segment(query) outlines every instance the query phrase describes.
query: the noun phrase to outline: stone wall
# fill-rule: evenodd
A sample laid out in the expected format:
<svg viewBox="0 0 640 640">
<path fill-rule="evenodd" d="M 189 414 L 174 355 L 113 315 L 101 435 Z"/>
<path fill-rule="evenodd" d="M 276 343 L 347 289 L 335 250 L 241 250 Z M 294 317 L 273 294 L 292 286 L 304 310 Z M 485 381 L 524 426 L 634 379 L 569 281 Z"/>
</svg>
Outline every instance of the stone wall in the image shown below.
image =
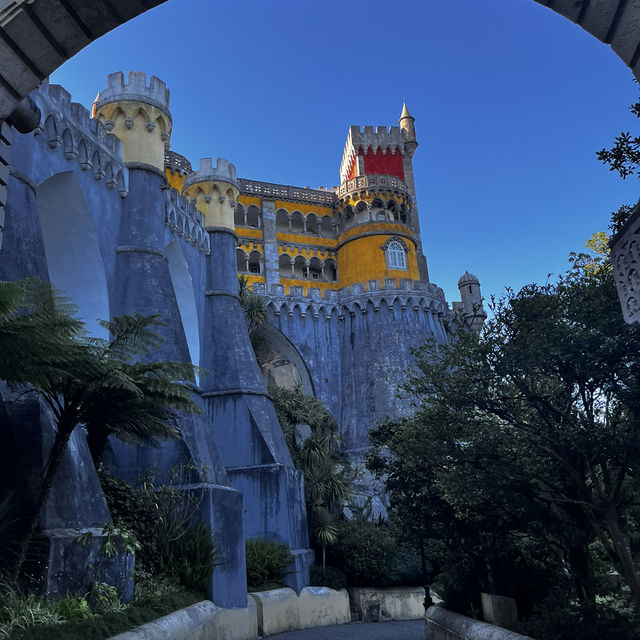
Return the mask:
<svg viewBox="0 0 640 640">
<path fill-rule="evenodd" d="M 532 640 L 531 638 L 490 624 L 469 618 L 436 605 L 429 608 L 425 618 L 425 640 Z"/>
</svg>

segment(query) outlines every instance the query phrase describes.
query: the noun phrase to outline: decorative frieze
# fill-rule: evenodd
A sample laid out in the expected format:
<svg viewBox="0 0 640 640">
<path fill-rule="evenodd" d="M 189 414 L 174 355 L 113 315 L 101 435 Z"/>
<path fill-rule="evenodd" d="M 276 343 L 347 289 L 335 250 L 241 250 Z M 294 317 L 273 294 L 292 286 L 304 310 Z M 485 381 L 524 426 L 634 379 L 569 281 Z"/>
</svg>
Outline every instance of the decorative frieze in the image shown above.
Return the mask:
<svg viewBox="0 0 640 640">
<path fill-rule="evenodd" d="M 640 327 L 640 204 L 638 204 L 622 228 L 610 241 L 611 255 L 611 261 L 613 268 L 614 276 L 625 322 Z"/>
</svg>

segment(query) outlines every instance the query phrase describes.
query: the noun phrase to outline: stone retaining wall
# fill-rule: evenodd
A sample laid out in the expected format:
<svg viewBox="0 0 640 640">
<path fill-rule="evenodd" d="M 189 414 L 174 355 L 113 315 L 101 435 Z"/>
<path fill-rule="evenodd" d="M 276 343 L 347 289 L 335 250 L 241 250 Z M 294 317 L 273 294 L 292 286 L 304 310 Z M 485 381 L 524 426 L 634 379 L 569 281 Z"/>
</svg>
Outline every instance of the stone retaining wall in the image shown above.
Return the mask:
<svg viewBox="0 0 640 640">
<path fill-rule="evenodd" d="M 366 621 L 376 621 L 371 617 L 372 611 L 377 611 L 380 620 L 401 620 L 422 619 L 424 615 L 424 604 L 425 592 L 423 587 L 357 588 L 349 588 L 349 596 L 355 619 Z"/>
<path fill-rule="evenodd" d="M 429 608 L 425 617 L 425 640 L 533 640 L 529 637 L 483 622 L 479 621 L 445 609 L 437 605 Z"/>
<path fill-rule="evenodd" d="M 227 609 L 219 607 L 208 601 L 201 602 L 111 638 L 110 640 L 211 640 L 215 638 L 227 640 L 255 640 L 260 636 L 267 636 L 286 631 L 303 628 L 350 623 L 349 595 L 346 590 L 337 591 L 324 587 L 307 587 L 302 589 L 299 597 L 292 589 L 286 588 L 249 594 L 247 607 L 240 609 Z"/>
</svg>

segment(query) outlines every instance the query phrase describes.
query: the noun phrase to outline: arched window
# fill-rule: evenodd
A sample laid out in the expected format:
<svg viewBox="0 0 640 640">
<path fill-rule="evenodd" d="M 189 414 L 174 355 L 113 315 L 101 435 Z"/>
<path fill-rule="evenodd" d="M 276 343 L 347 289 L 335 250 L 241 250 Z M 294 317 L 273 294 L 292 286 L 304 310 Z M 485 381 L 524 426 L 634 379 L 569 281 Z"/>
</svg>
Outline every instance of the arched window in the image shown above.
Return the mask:
<svg viewBox="0 0 640 640">
<path fill-rule="evenodd" d="M 387 247 L 387 264 L 389 269 L 406 269 L 407 265 L 405 251 L 403 247 L 399 242 L 394 240 L 389 243 Z"/>
</svg>

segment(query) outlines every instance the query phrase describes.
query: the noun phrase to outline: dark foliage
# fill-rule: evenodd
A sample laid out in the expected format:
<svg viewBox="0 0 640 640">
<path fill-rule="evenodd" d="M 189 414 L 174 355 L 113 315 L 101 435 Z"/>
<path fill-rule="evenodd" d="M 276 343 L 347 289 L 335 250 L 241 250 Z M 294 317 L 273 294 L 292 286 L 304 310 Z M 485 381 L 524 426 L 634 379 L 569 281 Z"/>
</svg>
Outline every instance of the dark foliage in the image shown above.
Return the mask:
<svg viewBox="0 0 640 640">
<path fill-rule="evenodd" d="M 310 586 L 324 586 L 335 590 L 339 590 L 348 587 L 348 582 L 346 576 L 341 570 L 331 566 L 323 567 L 316 564 L 311 566 L 310 573 Z"/>
<path fill-rule="evenodd" d="M 246 540 L 246 562 L 248 591 L 260 591 L 282 587 L 284 578 L 287 574 L 287 569 L 293 560 L 288 546 L 263 539 L 250 540 Z"/>
<path fill-rule="evenodd" d="M 164 595 L 161 599 L 139 601 L 120 613 L 112 613 L 103 615 L 90 620 L 45 626 L 33 627 L 13 634 L 10 640 L 103 640 L 141 625 L 205 599 L 204 594 L 200 592 L 180 591 Z"/>
</svg>

